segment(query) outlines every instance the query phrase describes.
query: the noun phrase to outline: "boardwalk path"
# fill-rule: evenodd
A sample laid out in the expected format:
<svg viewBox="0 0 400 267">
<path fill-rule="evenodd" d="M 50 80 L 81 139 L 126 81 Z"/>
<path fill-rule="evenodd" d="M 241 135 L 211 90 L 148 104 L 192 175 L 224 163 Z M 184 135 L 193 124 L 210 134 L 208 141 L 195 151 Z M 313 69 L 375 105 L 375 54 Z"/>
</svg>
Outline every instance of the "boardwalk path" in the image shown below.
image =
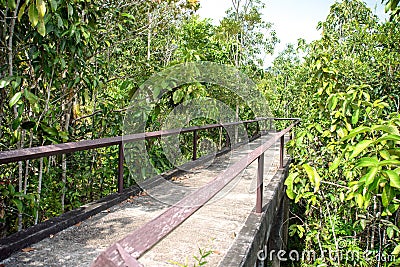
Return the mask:
<svg viewBox="0 0 400 267">
<path fill-rule="evenodd" d="M 257 166 L 257 162 L 254 162 L 223 191 L 216 196 L 205 206 L 188 219 L 180 226 L 139 259 L 144 266 L 176 266 L 172 262 L 183 264 L 187 262 L 190 267 L 195 261 L 193 256 L 199 256 L 199 249 L 214 251 L 206 259 L 209 263 L 205 266 L 217 266 L 233 243 L 237 234 L 241 230 L 248 215 L 254 211 L 255 201 L 255 186 Z M 165 192 L 165 186 L 160 185 L 147 193 L 140 196 L 133 197 L 87 220 L 67 229 L 32 246 L 29 252 L 18 252 L 2 262 L 6 266 L 87 266 L 106 248 L 140 226 L 162 213 L 169 206 L 150 196 L 155 196 L 159 199 L 164 195 L 172 196 L 171 192 Z M 253 142 L 247 147 L 240 147 L 227 154 L 214 159 L 211 165 L 197 167 L 191 172 L 174 178 L 173 183 L 188 188 L 196 188 L 210 181 L 219 173 L 225 169 L 227 164 L 234 162 L 269 138 L 269 136 L 265 136 Z M 266 187 L 269 181 L 277 169 L 279 157 L 279 143 L 265 153 L 264 183 Z"/>
</svg>

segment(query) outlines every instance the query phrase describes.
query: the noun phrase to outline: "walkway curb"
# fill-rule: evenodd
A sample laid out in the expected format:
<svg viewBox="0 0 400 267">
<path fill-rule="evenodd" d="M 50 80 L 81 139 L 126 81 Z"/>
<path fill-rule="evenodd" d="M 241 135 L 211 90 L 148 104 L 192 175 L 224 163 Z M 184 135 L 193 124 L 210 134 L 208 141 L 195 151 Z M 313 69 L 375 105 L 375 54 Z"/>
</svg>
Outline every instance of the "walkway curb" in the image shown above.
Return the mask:
<svg viewBox="0 0 400 267">
<path fill-rule="evenodd" d="M 281 224 L 272 220 L 283 216 L 276 216 L 280 210 L 286 196 L 284 188 L 284 182 L 287 177 L 291 160 L 290 159 L 286 161 L 284 170 L 278 170 L 268 185 L 264 189 L 264 201 L 263 212 L 260 214 L 255 213 L 255 210 L 249 215 L 243 227 L 239 233 L 235 241 L 218 266 L 225 267 L 252 267 L 257 266 L 258 258 L 258 252 L 264 250 L 270 240 L 270 236 L 279 236 L 280 231 L 284 230 L 283 237 L 287 237 L 285 228 L 279 229 Z M 283 242 L 279 242 L 278 246 L 282 247 Z M 268 254 L 263 257 L 267 258 Z M 274 228 L 278 225 L 278 229 Z M 287 243 L 285 239 L 283 243 Z"/>
</svg>

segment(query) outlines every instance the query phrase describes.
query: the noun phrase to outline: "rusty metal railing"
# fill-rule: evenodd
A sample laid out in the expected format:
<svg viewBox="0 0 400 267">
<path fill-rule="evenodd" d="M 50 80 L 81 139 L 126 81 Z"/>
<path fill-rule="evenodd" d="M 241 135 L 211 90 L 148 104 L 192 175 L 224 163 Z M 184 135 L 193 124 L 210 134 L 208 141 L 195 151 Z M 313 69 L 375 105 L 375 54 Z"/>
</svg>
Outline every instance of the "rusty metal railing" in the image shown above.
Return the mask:
<svg viewBox="0 0 400 267">
<path fill-rule="evenodd" d="M 263 205 L 263 182 L 264 160 L 264 152 L 274 145 L 280 139 L 280 168 L 283 168 L 284 148 L 284 140 L 285 134 L 289 133 L 301 120 L 294 118 L 287 119 L 295 121 L 289 127 L 273 135 L 270 139 L 242 158 L 210 182 L 185 197 L 156 218 L 152 220 L 114 244 L 100 254 L 96 260 L 92 263 L 91 267 L 110 266 L 121 266 L 136 267 L 143 266 L 139 263 L 138 258 L 155 245 L 204 205 L 219 192 L 254 161 L 258 159 L 256 212 L 261 214 Z M 271 118 L 259 119 L 262 120 L 271 120 Z M 215 127 L 222 127 L 217 125 Z M 192 131 L 196 130 L 192 128 Z"/>
<path fill-rule="evenodd" d="M 44 146 L 7 151 L 0 151 L 0 165 L 14 162 L 23 161 L 30 159 L 38 159 L 44 157 L 52 156 L 99 148 L 119 145 L 118 172 L 117 187 L 119 193 L 123 193 L 124 185 L 123 175 L 124 161 L 124 143 L 172 135 L 177 135 L 181 133 L 193 133 L 193 152 L 192 159 L 197 160 L 198 131 L 216 128 L 221 128 L 244 124 L 247 130 L 247 124 L 265 121 L 269 121 L 269 129 L 262 129 L 258 128 L 258 130 L 272 130 L 272 121 L 289 120 L 294 121 L 296 125 L 300 119 L 292 118 L 258 118 L 254 120 L 242 121 L 220 124 L 213 124 L 201 126 L 196 126 L 184 128 L 144 133 L 115 137 L 98 139 Z M 262 191 L 258 192 L 257 211 L 260 211 L 262 204 Z M 118 244 L 119 255 L 123 255 L 127 262 L 129 262 L 129 255 L 124 252 Z M 280 166 L 283 167 L 283 142 L 284 140 L 281 134 L 281 155 Z M 31 237 L 28 242 L 36 242 L 46 237 L 41 235 L 40 237 Z M 19 246 L 28 244 L 26 240 L 20 244 L 13 245 L 13 249 L 18 245 L 17 249 L 23 248 Z M 68 221 L 63 223 L 64 228 L 74 224 Z M 184 219 L 177 224 L 171 224 L 174 228 L 181 223 Z M 230 144 L 229 135 L 227 135 L 227 144 Z M 134 260 L 142 254 L 134 255 Z M 262 165 L 261 158 L 259 156 L 259 164 Z M 121 246 L 125 250 L 126 244 Z M 261 173 L 259 180 L 263 177 Z M 275 139 L 278 138 L 275 134 Z M 140 251 L 145 251 L 144 248 Z M 171 232 L 173 228 L 169 229 Z M 124 194 L 118 194 L 122 196 Z M 204 201 L 208 201 L 206 198 Z M 194 209 L 191 213 L 195 211 Z M 8 254 L 10 249 L 8 249 Z"/>
<path fill-rule="evenodd" d="M 286 120 L 283 118 L 256 118 L 258 119 L 219 124 L 213 124 L 201 126 L 195 126 L 179 129 L 174 129 L 127 135 L 115 137 L 64 143 L 60 144 L 43 146 L 7 151 L 0 151 L 0 165 L 15 162 L 22 161 L 63 154 L 73 153 L 74 152 L 118 145 L 119 146 L 118 169 L 118 192 L 120 193 L 124 190 L 123 183 L 123 170 L 124 156 L 123 143 L 133 142 L 136 141 L 164 136 L 177 135 L 177 134 L 193 132 L 193 160 L 197 159 L 197 143 L 198 131 L 216 128 L 221 128 L 243 124 L 245 124 L 269 120 L 270 124 L 274 120 Z M 293 120 L 291 117 L 287 120 Z"/>
</svg>

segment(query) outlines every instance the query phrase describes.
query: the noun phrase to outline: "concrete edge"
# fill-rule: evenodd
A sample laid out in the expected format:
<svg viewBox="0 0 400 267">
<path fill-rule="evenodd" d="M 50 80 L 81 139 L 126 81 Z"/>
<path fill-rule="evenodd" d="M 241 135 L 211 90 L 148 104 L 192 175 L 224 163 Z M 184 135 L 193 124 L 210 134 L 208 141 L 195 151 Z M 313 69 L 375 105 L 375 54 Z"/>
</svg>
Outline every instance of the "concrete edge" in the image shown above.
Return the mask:
<svg viewBox="0 0 400 267">
<path fill-rule="evenodd" d="M 263 212 L 260 214 L 256 214 L 254 210 L 248 217 L 245 223 L 227 253 L 221 261 L 218 266 L 223 267 L 231 267 L 235 266 L 246 267 L 254 267 L 257 261 L 257 255 L 258 251 L 262 250 L 268 241 L 272 229 L 274 224 L 274 220 L 281 205 L 282 200 L 285 196 L 284 186 L 284 182 L 287 177 L 291 161 L 290 159 L 285 162 L 284 170 L 278 170 L 266 187 L 264 193 L 264 200 Z"/>
</svg>

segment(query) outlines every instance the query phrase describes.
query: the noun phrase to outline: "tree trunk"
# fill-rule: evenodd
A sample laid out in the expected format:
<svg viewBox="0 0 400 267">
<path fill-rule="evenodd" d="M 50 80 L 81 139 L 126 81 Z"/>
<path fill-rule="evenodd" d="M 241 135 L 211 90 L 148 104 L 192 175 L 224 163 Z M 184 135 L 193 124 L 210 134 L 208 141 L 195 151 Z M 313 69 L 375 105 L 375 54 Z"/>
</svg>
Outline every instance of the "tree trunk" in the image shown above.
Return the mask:
<svg viewBox="0 0 400 267">
<path fill-rule="evenodd" d="M 149 25 L 147 33 L 147 61 L 150 61 L 151 55 L 151 46 L 152 30 L 152 20 L 150 10 L 148 13 L 148 21 Z"/>
<path fill-rule="evenodd" d="M 235 121 L 238 122 L 239 120 L 239 105 L 238 100 L 236 106 Z M 238 143 L 238 125 L 235 125 L 235 136 L 234 140 L 235 140 L 234 142 L 235 144 Z"/>
<path fill-rule="evenodd" d="M 7 47 L 8 53 L 8 69 L 9 75 L 11 78 L 14 74 L 13 73 L 13 57 L 14 59 L 13 50 L 13 38 L 18 9 L 20 4 L 20 0 L 17 0 L 16 5 L 16 7 L 14 11 L 11 19 L 10 28 L 8 38 L 8 43 Z M 18 161 L 18 176 L 19 192 L 23 192 L 23 168 L 22 161 Z M 23 213 L 19 212 L 18 217 L 18 231 L 22 231 L 22 214 Z M 14 107 L 14 114 L 15 118 L 18 118 L 18 113 L 15 106 Z M 21 147 L 23 140 L 21 140 L 21 142 L 17 144 L 17 149 L 21 148 Z M 17 131 L 20 131 L 20 127 L 18 127 Z"/>
<path fill-rule="evenodd" d="M 35 218 L 35 226 L 38 222 L 39 218 L 39 212 L 41 193 L 42 184 L 43 170 L 43 158 L 40 158 L 39 163 L 39 172 L 38 183 L 38 187 L 37 194 L 38 192 L 37 203 L 37 208 Z"/>
<path fill-rule="evenodd" d="M 61 174 L 63 188 L 62 189 L 62 195 L 61 200 L 62 212 L 66 211 L 65 210 L 65 203 L 66 183 L 66 179 L 67 165 L 67 161 L 66 154 L 63 154 L 62 157 L 62 176 Z M 64 131 L 68 132 L 69 125 L 70 121 L 72 104 L 72 101 L 71 101 L 66 105 L 68 105 L 66 109 L 64 104 L 64 119 L 65 117 Z"/>
</svg>

